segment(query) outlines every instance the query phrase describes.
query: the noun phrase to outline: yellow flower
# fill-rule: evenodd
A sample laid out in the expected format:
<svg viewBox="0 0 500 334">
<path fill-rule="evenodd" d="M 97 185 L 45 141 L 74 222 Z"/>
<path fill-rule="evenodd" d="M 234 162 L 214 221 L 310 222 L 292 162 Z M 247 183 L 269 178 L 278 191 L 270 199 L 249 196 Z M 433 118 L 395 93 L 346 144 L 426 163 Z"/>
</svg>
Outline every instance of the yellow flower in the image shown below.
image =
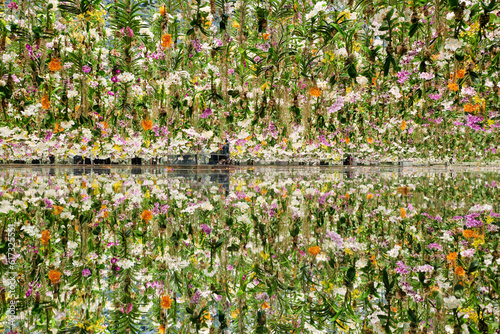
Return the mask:
<svg viewBox="0 0 500 334">
<path fill-rule="evenodd" d="M 407 126 L 406 122 L 407 121 L 403 120 L 401 126 L 401 130 L 405 130 Z"/>
<path fill-rule="evenodd" d="M 237 29 L 240 28 L 240 24 L 236 21 L 233 21 L 232 26 L 233 27 Z"/>
<path fill-rule="evenodd" d="M 264 83 L 261 87 L 261 90 L 264 91 L 270 87 L 269 83 L 268 82 Z"/>
</svg>

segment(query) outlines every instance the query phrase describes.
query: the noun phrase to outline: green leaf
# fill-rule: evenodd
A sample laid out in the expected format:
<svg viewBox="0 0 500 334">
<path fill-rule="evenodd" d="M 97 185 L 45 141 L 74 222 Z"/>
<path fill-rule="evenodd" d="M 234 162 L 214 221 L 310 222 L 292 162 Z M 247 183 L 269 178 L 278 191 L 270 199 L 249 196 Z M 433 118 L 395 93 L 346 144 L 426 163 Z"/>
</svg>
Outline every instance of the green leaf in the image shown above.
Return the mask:
<svg viewBox="0 0 500 334">
<path fill-rule="evenodd" d="M 348 269 L 347 274 L 347 279 L 349 282 L 353 282 L 356 275 L 356 269 L 353 267 L 352 267 Z"/>
<path fill-rule="evenodd" d="M 356 78 L 357 76 L 357 72 L 355 67 L 354 64 L 350 64 L 349 66 L 348 64 L 347 71 L 348 73 L 351 78 Z"/>
<path fill-rule="evenodd" d="M 448 0 L 449 7 L 452 9 L 456 8 L 459 4 L 459 0 Z"/>
<path fill-rule="evenodd" d="M 391 61 L 392 56 L 390 55 L 388 55 L 384 63 L 384 77 L 388 75 L 390 69 Z"/>
</svg>

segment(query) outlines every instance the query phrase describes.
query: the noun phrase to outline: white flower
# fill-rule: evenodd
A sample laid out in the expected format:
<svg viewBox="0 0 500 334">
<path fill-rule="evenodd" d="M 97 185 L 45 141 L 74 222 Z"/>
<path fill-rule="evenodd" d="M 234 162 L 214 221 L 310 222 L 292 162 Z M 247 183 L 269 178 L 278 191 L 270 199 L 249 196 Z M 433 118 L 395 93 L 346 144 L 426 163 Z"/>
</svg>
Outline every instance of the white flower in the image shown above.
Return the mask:
<svg viewBox="0 0 500 334">
<path fill-rule="evenodd" d="M 443 299 L 445 307 L 449 309 L 453 309 L 458 308 L 461 304 L 461 300 L 456 298 L 455 296 L 451 296 Z"/>
<path fill-rule="evenodd" d="M 117 262 L 117 264 L 118 266 L 124 269 L 129 269 L 134 266 L 134 262 L 130 260 L 126 259 L 122 259 Z"/>
<path fill-rule="evenodd" d="M 356 267 L 359 269 L 364 268 L 367 264 L 367 260 L 364 258 L 359 259 L 356 263 Z"/>
<path fill-rule="evenodd" d="M 62 121 L 61 123 L 61 127 L 65 129 L 69 129 L 70 128 L 75 124 L 74 121 L 70 120 L 72 121 L 67 122 L 69 121 Z"/>
<path fill-rule="evenodd" d="M 462 47 L 463 43 L 459 40 L 457 39 L 449 38 L 446 40 L 445 49 L 455 52 L 458 49 Z"/>
<path fill-rule="evenodd" d="M 132 74 L 128 72 L 124 72 L 120 74 L 117 77 L 121 82 L 126 83 L 133 81 L 135 78 L 136 77 Z"/>
<path fill-rule="evenodd" d="M 357 76 L 356 80 L 358 84 L 362 85 L 360 86 L 364 86 L 368 83 L 368 79 L 364 76 Z"/>
<path fill-rule="evenodd" d="M 348 54 L 346 48 L 342 48 L 335 50 L 334 54 L 337 56 L 342 56 L 347 57 Z"/>
<path fill-rule="evenodd" d="M 72 98 L 78 96 L 78 91 L 76 90 L 68 90 L 67 95 L 68 98 Z"/>
<path fill-rule="evenodd" d="M 446 17 L 447 20 L 452 20 L 456 17 L 455 16 L 454 12 L 451 12 L 447 14 Z"/>
<path fill-rule="evenodd" d="M 68 241 L 68 245 L 67 243 L 69 249 L 74 249 L 78 248 L 78 244 L 76 242 L 72 241 Z"/>
</svg>

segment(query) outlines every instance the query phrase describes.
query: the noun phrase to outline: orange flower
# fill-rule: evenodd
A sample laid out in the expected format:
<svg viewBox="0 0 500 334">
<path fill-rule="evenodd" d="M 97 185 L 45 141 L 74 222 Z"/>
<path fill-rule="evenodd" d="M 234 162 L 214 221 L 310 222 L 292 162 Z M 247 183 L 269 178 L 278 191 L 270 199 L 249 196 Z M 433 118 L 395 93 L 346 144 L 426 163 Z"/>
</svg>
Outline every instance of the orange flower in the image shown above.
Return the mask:
<svg viewBox="0 0 500 334">
<path fill-rule="evenodd" d="M 321 91 L 318 87 L 314 87 L 309 90 L 309 94 L 314 97 L 318 97 L 320 96 L 322 92 Z"/>
<path fill-rule="evenodd" d="M 264 40 L 268 40 L 270 36 L 271 35 L 267 33 L 263 33 L 263 38 Z"/>
<path fill-rule="evenodd" d="M 60 282 L 61 272 L 60 272 L 56 270 L 51 270 L 48 275 L 49 278 L 52 284 L 54 284 Z"/>
<path fill-rule="evenodd" d="M 45 230 L 42 232 L 41 241 L 44 246 L 47 246 L 48 243 L 50 238 L 50 232 L 47 230 Z"/>
<path fill-rule="evenodd" d="M 473 237 L 474 233 L 474 231 L 469 229 L 465 230 L 463 232 L 464 237 L 469 238 Z"/>
<path fill-rule="evenodd" d="M 460 276 L 464 276 L 465 274 L 465 272 L 462 266 L 458 266 L 457 268 L 456 266 L 455 273 L 456 275 Z"/>
<path fill-rule="evenodd" d="M 350 140 L 347 136 L 345 139 L 346 144 L 349 144 Z"/>
<path fill-rule="evenodd" d="M 464 107 L 464 111 L 470 113 L 474 113 L 478 111 L 481 107 L 481 105 L 479 104 L 471 105 L 473 104 L 466 104 Z"/>
<path fill-rule="evenodd" d="M 407 125 L 405 120 L 403 120 L 401 125 L 401 129 L 402 131 L 406 129 Z"/>
<path fill-rule="evenodd" d="M 165 16 L 167 12 L 166 7 L 163 5 L 162 5 L 159 10 L 159 12 L 161 16 Z"/>
<path fill-rule="evenodd" d="M 148 119 L 141 121 L 141 124 L 144 130 L 144 131 L 148 131 L 148 130 L 152 129 L 153 124 L 152 120 Z"/>
<path fill-rule="evenodd" d="M 403 208 L 400 209 L 401 217 L 402 218 L 404 219 L 406 216 L 406 210 Z"/>
<path fill-rule="evenodd" d="M 162 296 L 161 305 L 162 308 L 167 309 L 171 308 L 172 300 L 169 296 L 170 295 L 165 295 L 167 296 Z"/>
<path fill-rule="evenodd" d="M 456 77 L 460 79 L 464 77 L 465 73 L 465 70 L 461 69 L 456 72 Z"/>
<path fill-rule="evenodd" d="M 321 251 L 322 250 L 318 247 L 320 246 L 313 246 L 308 249 L 308 253 L 313 256 L 314 256 L 318 255 Z"/>
<path fill-rule="evenodd" d="M 168 34 L 163 35 L 161 39 L 161 46 L 165 48 L 170 48 L 170 47 L 172 43 L 172 39 L 171 35 L 167 33 Z"/>
<path fill-rule="evenodd" d="M 61 206 L 54 206 L 54 213 L 55 215 L 59 215 L 63 210 L 64 208 Z"/>
<path fill-rule="evenodd" d="M 54 72 L 58 71 L 62 68 L 60 60 L 57 58 L 51 58 L 51 61 L 49 63 L 49 70 Z"/>
<path fill-rule="evenodd" d="M 346 193 L 345 195 L 345 199 L 348 200 L 349 200 L 350 196 L 349 193 Z"/>
<path fill-rule="evenodd" d="M 165 327 L 162 323 L 159 328 L 159 333 L 161 334 L 165 334 Z"/>
<path fill-rule="evenodd" d="M 59 123 L 57 123 L 55 124 L 54 133 L 61 132 L 65 131 L 63 130 L 65 129 L 61 127 Z"/>
<path fill-rule="evenodd" d="M 370 136 L 367 140 L 368 143 L 371 144 L 373 143 L 373 140 Z"/>
<path fill-rule="evenodd" d="M 152 217 L 153 217 L 152 212 L 148 210 L 144 210 L 141 215 L 141 219 L 144 220 L 147 224 L 147 222 L 151 221 Z"/>
<path fill-rule="evenodd" d="M 452 252 L 447 255 L 447 260 L 450 262 L 454 263 L 458 256 L 457 252 Z"/>
<path fill-rule="evenodd" d="M 452 82 L 451 81 L 448 85 L 448 88 L 451 90 L 456 92 L 457 90 L 458 92 L 459 87 L 456 83 Z"/>
<path fill-rule="evenodd" d="M 368 200 L 373 198 L 373 194 L 371 193 L 370 192 L 367 196 L 367 198 Z"/>
<path fill-rule="evenodd" d="M 265 301 L 262 305 L 263 310 L 264 309 L 266 309 L 270 308 L 269 304 L 266 302 Z"/>
<path fill-rule="evenodd" d="M 48 110 L 50 107 L 50 102 L 47 94 L 44 94 L 44 95 L 41 100 L 42 107 L 44 110 Z"/>
</svg>

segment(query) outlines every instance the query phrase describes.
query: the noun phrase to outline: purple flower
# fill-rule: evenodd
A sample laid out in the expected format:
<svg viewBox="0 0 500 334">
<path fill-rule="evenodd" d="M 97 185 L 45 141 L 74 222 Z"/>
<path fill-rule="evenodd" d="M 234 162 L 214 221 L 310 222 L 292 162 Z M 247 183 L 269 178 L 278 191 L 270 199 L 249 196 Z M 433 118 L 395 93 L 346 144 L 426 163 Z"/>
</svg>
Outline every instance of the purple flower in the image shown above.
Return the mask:
<svg viewBox="0 0 500 334">
<path fill-rule="evenodd" d="M 86 268 L 88 269 L 84 269 L 82 272 L 82 276 L 87 277 L 91 275 L 91 273 L 90 269 Z"/>
<path fill-rule="evenodd" d="M 428 245 L 428 248 L 431 249 L 441 250 L 442 248 L 439 244 L 435 243 L 432 243 Z"/>
<path fill-rule="evenodd" d="M 112 76 L 114 77 L 111 77 L 111 81 L 114 83 L 118 82 L 119 80 L 116 76 Z"/>
<path fill-rule="evenodd" d="M 231 75 L 236 71 L 233 69 L 229 69 L 228 72 L 229 75 Z"/>
<path fill-rule="evenodd" d="M 400 78 L 396 81 L 400 84 L 403 84 L 409 77 L 410 76 L 410 72 L 408 71 L 402 71 L 397 73 L 397 77 Z"/>
<path fill-rule="evenodd" d="M 328 236 L 336 245 L 338 249 L 343 248 L 343 240 L 341 236 L 335 232 L 334 231 L 330 231 L 326 233 L 327 238 Z"/>
<path fill-rule="evenodd" d="M 212 228 L 205 224 L 203 224 L 202 223 L 201 228 L 206 234 L 207 235 L 208 235 L 212 232 Z"/>
<path fill-rule="evenodd" d="M 82 67 L 82 71 L 85 73 L 90 73 L 91 71 L 91 67 L 87 65 L 85 65 Z"/>
<path fill-rule="evenodd" d="M 200 290 L 197 289 L 195 293 L 194 293 L 192 298 L 191 301 L 192 304 L 198 304 L 199 301 L 201 297 L 201 293 Z"/>
<path fill-rule="evenodd" d="M 201 114 L 201 118 L 204 119 L 208 118 L 209 116 L 213 114 L 213 112 L 210 108 L 206 108 L 208 109 L 205 109 L 203 113 Z"/>
<path fill-rule="evenodd" d="M 398 261 L 396 264 L 398 266 L 395 269 L 395 270 L 398 274 L 405 275 L 409 273 L 410 273 L 409 267 L 406 266 L 402 261 Z"/>
<path fill-rule="evenodd" d="M 16 10 L 20 7 L 18 5 L 14 0 L 13 2 L 9 3 L 8 8 L 12 10 Z"/>
<path fill-rule="evenodd" d="M 126 313 L 128 314 L 132 311 L 133 307 L 133 305 L 134 304 L 131 303 L 127 304 Z"/>
<path fill-rule="evenodd" d="M 114 264 L 119 260 L 115 257 L 114 256 L 111 260 L 111 263 Z"/>
<path fill-rule="evenodd" d="M 441 98 L 442 94 L 436 93 L 438 94 L 429 94 L 429 98 L 433 100 L 439 100 Z"/>
<path fill-rule="evenodd" d="M 259 63 L 261 60 L 262 59 L 258 56 L 257 55 L 254 59 L 255 64 L 256 63 Z"/>
</svg>

